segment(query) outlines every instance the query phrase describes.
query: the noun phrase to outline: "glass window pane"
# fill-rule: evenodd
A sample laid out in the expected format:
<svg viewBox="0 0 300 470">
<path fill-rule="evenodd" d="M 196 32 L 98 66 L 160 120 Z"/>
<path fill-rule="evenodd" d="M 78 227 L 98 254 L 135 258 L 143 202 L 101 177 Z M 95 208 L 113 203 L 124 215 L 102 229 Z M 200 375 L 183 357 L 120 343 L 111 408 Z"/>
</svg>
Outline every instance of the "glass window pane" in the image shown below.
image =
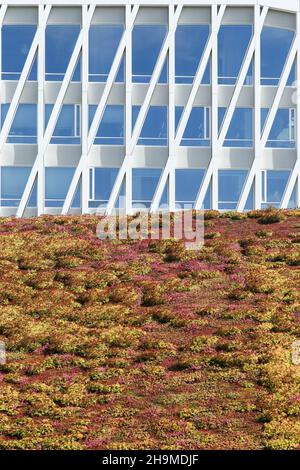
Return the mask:
<svg viewBox="0 0 300 470">
<path fill-rule="evenodd" d="M 264 26 L 261 34 L 261 85 L 277 85 L 278 83 L 294 37 L 294 31 L 286 29 L 267 26 Z M 289 86 L 294 79 L 294 71 L 289 78 Z"/>
<path fill-rule="evenodd" d="M 288 208 L 292 209 L 297 208 L 297 184 L 295 184 L 295 186 L 292 192 L 290 200 L 288 204 Z"/>
<path fill-rule="evenodd" d="M 1 167 L 0 171 L 1 173 L 1 190 L 0 205 L 3 207 L 18 207 L 31 171 L 31 167 Z M 35 184 L 27 205 L 29 207 L 36 207 L 36 184 Z"/>
<path fill-rule="evenodd" d="M 201 25 L 192 24 L 188 25 L 178 25 L 176 29 L 175 38 L 175 67 L 176 83 L 192 83 L 195 75 L 208 38 L 210 27 L 209 25 Z M 210 83 L 210 66 L 208 65 L 202 81 L 202 83 L 206 84 Z"/>
<path fill-rule="evenodd" d="M 295 148 L 295 134 L 294 130 L 295 120 L 295 108 L 278 108 L 268 139 L 266 146 L 268 147 L 287 148 Z M 261 111 L 262 131 L 264 126 L 269 110 L 264 107 Z"/>
<path fill-rule="evenodd" d="M 124 145 L 124 105 L 107 105 L 103 114 L 95 139 L 94 144 L 103 145 Z M 97 107 L 96 105 L 89 105 L 89 126 L 91 126 L 92 121 L 96 111 Z"/>
<path fill-rule="evenodd" d="M 290 175 L 290 171 L 268 170 L 266 173 L 266 180 L 267 184 L 266 193 L 266 203 L 262 205 L 263 208 L 271 205 L 275 207 L 279 207 Z"/>
<path fill-rule="evenodd" d="M 91 25 L 89 32 L 89 81 L 94 82 L 106 82 L 116 52 L 122 36 L 124 29 L 123 25 Z M 122 60 L 122 64 L 116 78 L 117 82 L 124 82 L 124 60 Z"/>
<path fill-rule="evenodd" d="M 183 208 L 184 205 L 194 205 L 195 200 L 201 187 L 202 181 L 205 173 L 205 169 L 175 169 L 175 197 L 176 205 Z M 204 207 L 207 208 L 210 206 L 210 196 L 209 190 L 204 202 Z"/>
<path fill-rule="evenodd" d="M 247 174 L 247 170 L 219 170 L 218 175 L 218 183 L 219 205 L 219 210 L 235 210 L 241 194 L 245 181 Z"/>
<path fill-rule="evenodd" d="M 167 106 L 150 106 L 144 122 L 138 142 L 138 145 L 166 146 L 168 142 L 167 127 L 168 129 L 167 118 Z M 133 106 L 132 111 L 132 127 L 134 127 L 140 108 L 139 106 Z"/>
<path fill-rule="evenodd" d="M 183 146 L 210 146 L 210 112 L 209 108 L 199 107 L 193 107 L 186 126 L 180 145 Z M 183 111 L 183 107 L 175 107 L 175 125 L 177 129 Z"/>
<path fill-rule="evenodd" d="M 75 170 L 74 168 L 58 167 L 45 167 L 45 207 L 62 207 L 68 191 Z M 77 202 L 78 204 L 78 195 L 73 203 L 74 208 Z"/>
<path fill-rule="evenodd" d="M 95 168 L 95 199 L 101 201 L 108 201 L 116 178 L 119 170 L 118 168 Z"/>
<path fill-rule="evenodd" d="M 253 110 L 250 108 L 236 108 L 233 114 L 223 146 L 228 147 L 252 147 L 253 143 L 253 131 L 252 114 Z M 225 114 L 226 108 L 219 108 L 218 112 L 219 130 L 220 132 Z"/>
<path fill-rule="evenodd" d="M 45 58 L 46 76 L 46 80 L 51 81 L 62 81 L 76 43 L 80 30 L 80 25 L 69 25 L 48 25 L 46 29 L 46 53 Z M 80 59 L 75 69 L 72 81 L 80 81 Z"/>
<path fill-rule="evenodd" d="M 165 38 L 167 29 L 165 25 L 135 25 L 132 34 L 132 81 L 138 83 L 146 83 L 150 82 L 151 77 Z M 165 63 L 159 82 L 167 83 L 167 68 Z"/>
<path fill-rule="evenodd" d="M 79 105 L 63 105 L 60 112 L 50 143 L 53 144 L 80 144 L 80 109 Z M 45 129 L 49 121 L 53 107 L 52 103 L 45 105 Z"/>
<path fill-rule="evenodd" d="M 98 208 L 105 207 L 110 197 L 119 169 L 120 168 L 106 168 L 90 168 L 89 171 L 89 208 Z M 123 183 L 117 199 L 115 207 L 124 208 L 125 187 Z"/>
<path fill-rule="evenodd" d="M 26 104 L 23 103 L 19 104 L 7 139 L 7 143 L 36 143 L 37 139 L 37 105 L 33 104 Z M 7 114 L 10 104 L 1 104 L 1 127 L 3 126 L 5 118 Z"/>
<path fill-rule="evenodd" d="M 30 173 L 31 167 L 1 167 L 1 206 L 16 207 L 18 206 L 27 182 Z"/>
<path fill-rule="evenodd" d="M 134 207 L 144 206 L 146 207 L 150 207 L 162 170 L 160 169 L 144 169 L 136 168 L 132 170 L 132 202 Z"/>
<path fill-rule="evenodd" d="M 28 54 L 30 48 L 36 31 L 36 25 L 18 25 L 2 25 L 2 80 L 17 80 L 19 79 Z M 37 72 L 36 61 L 35 61 L 29 76 L 29 80 L 37 80 Z"/>
<path fill-rule="evenodd" d="M 239 73 L 252 35 L 252 25 L 221 25 L 218 35 L 218 73 L 219 77 L 218 82 L 221 84 L 225 84 L 230 85 L 235 84 Z M 247 84 L 252 84 L 251 76 L 248 75 Z M 251 74 L 251 67 L 249 71 Z"/>
</svg>

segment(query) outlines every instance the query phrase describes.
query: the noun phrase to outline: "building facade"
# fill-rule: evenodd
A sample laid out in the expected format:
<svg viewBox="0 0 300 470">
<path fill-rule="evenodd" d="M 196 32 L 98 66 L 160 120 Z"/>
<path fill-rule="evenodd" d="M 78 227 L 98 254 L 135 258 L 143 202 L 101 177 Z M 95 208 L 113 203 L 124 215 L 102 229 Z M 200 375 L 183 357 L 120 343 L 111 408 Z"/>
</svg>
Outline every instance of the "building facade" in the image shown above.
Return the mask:
<svg viewBox="0 0 300 470">
<path fill-rule="evenodd" d="M 111 214 L 115 207 L 123 206 L 129 214 L 140 208 L 154 212 L 163 207 L 172 211 L 192 205 L 195 209 L 246 210 L 271 206 L 283 208 L 300 206 L 300 93 L 300 0 L 225 0 L 221 1 L 195 0 L 7 0 L 0 3 L 1 42 L 0 79 L 0 215 L 30 216 L 44 214 L 94 213 L 98 210 Z"/>
</svg>

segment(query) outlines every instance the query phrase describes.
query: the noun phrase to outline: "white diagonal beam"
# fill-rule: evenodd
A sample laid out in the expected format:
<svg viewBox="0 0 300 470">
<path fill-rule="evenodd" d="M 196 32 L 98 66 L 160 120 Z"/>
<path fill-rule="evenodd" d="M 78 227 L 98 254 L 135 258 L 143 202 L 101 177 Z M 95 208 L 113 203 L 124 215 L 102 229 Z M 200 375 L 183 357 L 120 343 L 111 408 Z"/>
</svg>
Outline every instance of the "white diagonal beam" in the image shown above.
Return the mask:
<svg viewBox="0 0 300 470">
<path fill-rule="evenodd" d="M 280 206 L 280 208 L 286 209 L 288 205 L 291 197 L 298 177 L 299 177 L 300 173 L 300 161 L 297 157 L 297 159 L 289 177 Z"/>
<path fill-rule="evenodd" d="M 89 184 L 88 171 L 89 173 L 87 156 L 88 154 L 88 143 L 89 123 L 88 102 L 89 58 L 89 36 L 88 13 L 88 5 L 82 5 L 82 17 L 83 37 L 83 41 L 81 59 L 82 74 L 81 81 L 81 93 L 82 97 L 81 102 L 81 131 L 82 153 L 84 161 L 81 183 L 81 201 L 82 213 L 84 214 L 88 212 Z"/>
<path fill-rule="evenodd" d="M 258 27 L 257 26 L 258 32 L 255 31 L 248 48 L 238 77 L 234 91 L 223 122 L 220 130 L 219 137 L 219 146 L 222 146 L 226 137 L 230 124 L 232 118 L 236 107 L 237 102 L 244 84 L 247 73 L 249 69 L 252 58 L 255 50 L 256 34 L 260 35 L 261 33 L 268 10 L 268 7 L 264 7 L 260 16 Z"/>
<path fill-rule="evenodd" d="M 262 11 L 261 15 L 256 16 L 255 30 L 253 38 L 252 38 L 244 59 L 233 94 L 221 128 L 217 144 L 217 149 L 212 153 L 211 162 L 208 167 L 195 203 L 195 209 L 200 209 L 203 203 L 209 184 L 211 178 L 216 170 L 216 162 L 219 148 L 222 146 L 225 139 L 240 93 L 244 84 L 245 78 L 251 62 L 255 48 L 257 38 L 260 34 L 268 11 L 268 7 L 264 7 Z M 214 208 L 216 208 L 217 201 L 214 201 Z M 259 12 L 259 6 L 256 7 L 256 12 Z"/>
<path fill-rule="evenodd" d="M 169 28 L 171 33 L 168 57 L 168 81 L 169 85 L 168 122 L 168 136 L 169 156 L 168 158 L 172 164 L 169 172 L 168 187 L 168 207 L 170 212 L 175 212 L 175 161 L 175 135 L 176 131 L 175 116 L 175 33 L 177 24 L 175 24 L 175 12 L 174 5 L 169 5 Z M 159 200 L 158 205 L 161 204 Z"/>
<path fill-rule="evenodd" d="M 208 177 L 204 182 L 204 187 L 203 195 L 200 206 L 197 196 L 195 202 L 199 204 L 195 209 L 202 208 L 203 201 L 208 188 L 211 181 L 210 207 L 213 209 L 218 209 L 219 188 L 218 187 L 218 164 L 214 157 L 218 154 L 218 109 L 219 97 L 218 74 L 218 41 L 216 39 L 212 46 L 211 57 L 211 134 L 211 149 L 212 171 L 211 180 Z M 217 5 L 212 5 L 212 24 L 214 29 L 216 27 L 217 19 Z M 202 187 L 202 180 L 199 186 L 199 192 Z"/>
<path fill-rule="evenodd" d="M 152 74 L 150 82 L 143 104 L 140 109 L 130 141 L 129 148 L 129 153 L 126 154 L 120 168 L 114 185 L 107 205 L 106 214 L 111 215 L 125 175 L 129 170 L 131 162 L 131 156 L 137 143 L 150 103 L 154 90 L 159 78 L 169 47 L 171 35 L 170 29 L 167 34 Z M 176 10 L 174 22 L 177 25 L 182 9 L 182 5 L 178 5 Z"/>
<path fill-rule="evenodd" d="M 300 193 L 299 195 L 300 163 L 300 145 L 299 147 L 300 139 L 300 102 L 299 89 L 300 85 L 299 81 L 300 73 L 300 12 L 297 12 L 296 31 L 298 48 L 297 46 L 296 73 L 297 80 L 296 82 L 297 92 L 294 94 L 297 96 L 296 111 L 296 117 L 294 125 L 294 131 L 296 135 L 297 156 L 295 164 L 292 170 L 285 190 L 283 196 L 280 207 L 283 208 L 287 208 L 295 186 L 298 178 L 298 189 L 296 192 L 296 206 L 299 207 L 300 200 L 299 202 Z"/>
<path fill-rule="evenodd" d="M 254 120 L 253 124 L 254 132 L 254 158 L 259 163 L 256 168 L 254 188 L 254 196 L 253 205 L 254 209 L 261 209 L 261 204 L 262 182 L 260 171 L 261 157 L 262 153 L 261 140 L 261 31 L 257 25 L 260 23 L 260 6 L 259 4 L 254 7 L 254 28 L 255 44 L 254 67 Z"/>
<path fill-rule="evenodd" d="M 83 37 L 82 28 L 79 34 L 73 51 L 60 89 L 55 103 L 52 110 L 44 135 L 43 141 L 41 147 L 41 152 L 43 156 L 49 144 L 55 128 L 63 102 L 67 90 L 71 80 L 78 60 L 82 45 Z M 40 159 L 40 155 L 38 154 L 32 168 L 24 191 L 17 211 L 17 217 L 22 217 L 36 177 L 38 168 L 38 163 Z M 92 15 L 95 9 L 95 6 L 91 6 L 89 12 L 89 21 L 91 21 Z"/>
<path fill-rule="evenodd" d="M 198 69 L 195 76 L 190 94 L 186 105 L 182 113 L 180 121 L 178 125 L 175 141 L 176 146 L 180 145 L 181 140 L 189 118 L 195 99 L 197 93 L 207 66 L 209 60 L 213 45 L 217 40 L 218 33 L 220 28 L 223 16 L 225 12 L 226 6 L 221 4 L 219 11 L 217 15 L 216 24 L 212 30 L 204 51 L 199 63 Z"/>
<path fill-rule="evenodd" d="M 192 88 L 190 92 L 189 97 L 180 119 L 175 138 L 175 147 L 179 146 L 189 117 L 192 109 L 193 104 L 208 63 L 213 45 L 217 40 L 218 33 L 226 7 L 225 5 L 221 5 L 220 9 L 217 16 L 216 26 L 214 30 L 212 30 L 204 51 L 202 56 L 200 59 L 197 71 L 194 78 Z M 172 167 L 172 158 L 169 156 L 158 183 L 152 203 L 150 208 L 150 212 L 155 212 L 157 209 L 162 196 L 162 194 Z"/>
<path fill-rule="evenodd" d="M 2 4 L 0 10 L 0 25 L 2 26 L 5 15 L 7 10 L 7 6 L 6 4 Z"/>
<path fill-rule="evenodd" d="M 49 15 L 51 9 L 51 5 L 46 5 L 44 20 L 43 24 L 39 24 L 26 59 L 23 69 L 11 102 L 5 119 L 0 133 L 0 152 L 1 152 L 6 141 L 18 106 L 22 92 L 31 69 L 40 40 L 41 36 L 44 32 L 45 25 Z"/>
<path fill-rule="evenodd" d="M 195 202 L 195 209 L 197 210 L 201 209 L 206 194 L 211 181 L 211 206 L 214 210 L 218 208 L 218 165 L 217 161 L 218 151 L 218 43 L 216 38 L 212 44 L 211 61 L 212 72 L 211 81 L 211 94 L 212 92 L 211 105 L 211 158 L 198 192 Z M 219 27 L 216 5 L 212 5 L 212 24 L 214 30 Z"/>
<path fill-rule="evenodd" d="M 124 31 L 112 64 L 101 98 L 99 102 L 92 122 L 89 130 L 87 151 L 89 153 L 95 139 L 100 122 L 102 118 L 109 95 L 119 68 L 119 66 L 123 56 L 126 44 L 126 31 Z M 70 208 L 76 189 L 80 177 L 82 173 L 85 157 L 83 154 L 81 157 L 74 173 L 62 210 L 62 214 L 67 214 Z M 132 29 L 139 7 L 138 5 L 134 5 L 132 11 L 130 29 Z"/>
<path fill-rule="evenodd" d="M 129 34 L 126 29 L 123 34 L 116 53 L 109 73 L 108 78 L 106 83 L 100 100 L 97 107 L 93 120 L 91 124 L 88 139 L 88 151 L 90 151 L 96 136 L 105 108 L 106 103 L 110 93 L 122 59 L 124 52 L 126 44 L 126 34 Z M 131 14 L 131 19 L 129 27 L 131 32 L 136 17 L 139 9 L 139 5 L 134 5 Z"/>
<path fill-rule="evenodd" d="M 44 160 L 44 156 L 41 150 L 43 144 L 45 121 L 45 101 L 44 92 L 45 70 L 45 33 L 40 36 L 38 49 L 37 72 L 38 92 L 37 115 L 38 116 L 37 123 L 37 133 L 38 155 L 38 162 L 37 193 L 37 210 L 38 216 L 44 213 L 44 193 L 45 183 Z M 44 19 L 45 11 L 44 4 L 40 4 L 38 8 L 38 20 L 39 24 L 47 25 Z"/>
<path fill-rule="evenodd" d="M 130 149 L 130 153 L 132 154 L 136 145 L 142 129 L 154 90 L 157 84 L 168 52 L 170 43 L 171 35 L 175 33 L 170 30 L 170 24 L 169 29 L 163 44 L 157 61 L 153 72 L 151 78 L 149 86 L 143 103 L 141 107 L 133 130 Z M 174 24 L 175 29 L 182 10 L 182 5 L 178 5 L 175 13 Z"/>
<path fill-rule="evenodd" d="M 268 114 L 263 132 L 261 139 L 261 143 L 260 147 L 261 149 L 265 148 L 266 143 L 274 121 L 278 107 L 284 91 L 297 51 L 297 42 L 298 36 L 295 37 L 283 70 L 273 102 L 270 110 Z M 254 158 L 252 165 L 248 174 L 246 180 L 239 202 L 238 201 L 237 211 L 243 211 L 255 176 L 258 172 L 260 161 L 258 156 Z"/>
<path fill-rule="evenodd" d="M 282 96 L 296 56 L 298 44 L 298 37 L 296 36 L 294 40 L 285 65 L 284 70 L 282 74 L 272 106 L 268 114 L 264 128 L 261 140 L 262 146 L 263 148 L 265 146 L 271 130 L 279 105 Z"/>
<path fill-rule="evenodd" d="M 2 27 L 4 19 L 7 9 L 7 5 L 2 4 L 0 8 L 0 51 L 2 51 Z M 0 83 L 2 80 L 2 52 L 0 55 Z"/>
<path fill-rule="evenodd" d="M 130 153 L 130 146 L 132 134 L 132 36 L 131 23 L 132 25 L 131 16 L 131 5 L 127 4 L 125 8 L 126 37 L 125 56 L 125 130 L 125 155 Z M 126 213 L 130 213 L 132 209 L 132 172 L 131 167 L 129 164 L 126 168 L 125 179 L 125 208 Z"/>
</svg>

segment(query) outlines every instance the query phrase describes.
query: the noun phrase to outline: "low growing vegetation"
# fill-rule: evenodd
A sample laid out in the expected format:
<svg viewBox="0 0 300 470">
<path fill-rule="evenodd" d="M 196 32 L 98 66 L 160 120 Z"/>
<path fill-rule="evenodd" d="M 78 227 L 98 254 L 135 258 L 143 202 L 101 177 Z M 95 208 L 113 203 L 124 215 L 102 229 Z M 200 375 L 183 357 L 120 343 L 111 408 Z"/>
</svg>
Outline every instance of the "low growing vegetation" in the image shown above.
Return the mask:
<svg viewBox="0 0 300 470">
<path fill-rule="evenodd" d="M 206 212 L 204 247 L 196 251 L 186 250 L 181 242 L 173 240 L 101 241 L 95 235 L 98 218 L 91 216 L 45 216 L 33 219 L 0 219 L 0 340 L 5 344 L 7 360 L 0 367 L 0 449 L 288 449 L 298 449 L 300 444 L 300 366 L 292 359 L 293 345 L 300 337 L 300 212 L 268 210 L 243 214 Z"/>
</svg>

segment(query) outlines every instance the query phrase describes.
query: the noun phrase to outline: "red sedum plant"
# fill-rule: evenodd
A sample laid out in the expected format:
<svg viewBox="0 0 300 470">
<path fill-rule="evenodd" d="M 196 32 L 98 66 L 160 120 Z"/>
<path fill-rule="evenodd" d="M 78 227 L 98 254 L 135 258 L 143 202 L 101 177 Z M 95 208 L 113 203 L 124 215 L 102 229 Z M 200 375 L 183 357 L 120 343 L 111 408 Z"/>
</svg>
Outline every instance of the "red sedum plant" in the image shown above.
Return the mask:
<svg viewBox="0 0 300 470">
<path fill-rule="evenodd" d="M 101 241 L 95 235 L 98 218 L 93 216 L 46 216 L 30 219 L 0 219 L 0 339 L 6 346 L 7 362 L 0 365 L 0 449 L 208 449 L 297 449 L 300 445 L 300 365 L 292 361 L 293 343 L 300 338 L 300 211 L 267 211 L 251 211 L 247 214 L 209 212 L 205 214 L 205 244 L 199 251 L 187 251 L 182 242 L 173 240 Z"/>
</svg>

